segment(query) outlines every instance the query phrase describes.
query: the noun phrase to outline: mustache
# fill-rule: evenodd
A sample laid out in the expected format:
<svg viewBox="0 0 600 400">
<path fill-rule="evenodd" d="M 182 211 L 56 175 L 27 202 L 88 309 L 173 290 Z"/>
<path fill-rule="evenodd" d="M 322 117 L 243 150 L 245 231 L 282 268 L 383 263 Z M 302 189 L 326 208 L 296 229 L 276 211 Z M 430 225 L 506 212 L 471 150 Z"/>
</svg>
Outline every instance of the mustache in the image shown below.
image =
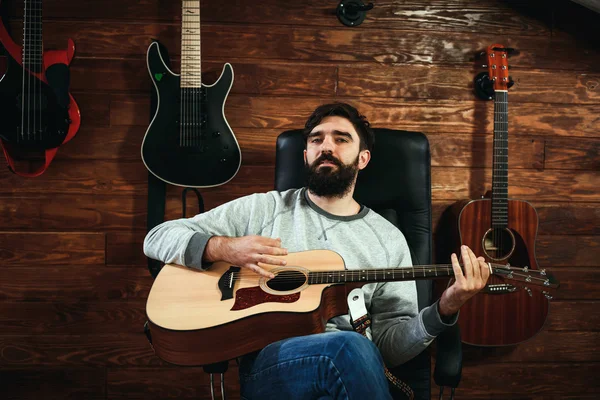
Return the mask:
<svg viewBox="0 0 600 400">
<path fill-rule="evenodd" d="M 313 163 L 314 166 L 319 165 L 325 161 L 328 161 L 334 164 L 339 167 L 343 166 L 342 162 L 331 154 L 329 153 L 324 153 L 316 159 Z"/>
</svg>

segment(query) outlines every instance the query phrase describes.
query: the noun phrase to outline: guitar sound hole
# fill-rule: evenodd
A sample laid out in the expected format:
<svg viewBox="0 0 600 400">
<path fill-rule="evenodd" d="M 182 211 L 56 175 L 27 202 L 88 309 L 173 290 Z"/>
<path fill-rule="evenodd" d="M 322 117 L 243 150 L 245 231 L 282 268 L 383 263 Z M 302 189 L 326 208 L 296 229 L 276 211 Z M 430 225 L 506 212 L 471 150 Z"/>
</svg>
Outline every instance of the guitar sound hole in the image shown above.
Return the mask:
<svg viewBox="0 0 600 400">
<path fill-rule="evenodd" d="M 298 288 L 305 284 L 306 280 L 306 276 L 302 272 L 296 271 L 280 271 L 274 278 L 267 281 L 266 283 L 269 288 L 275 291 L 290 291 Z"/>
<path fill-rule="evenodd" d="M 487 231 L 483 238 L 482 245 L 485 254 L 492 260 L 503 260 L 511 256 L 515 247 L 515 238 L 512 232 L 506 228 L 492 228 Z"/>
</svg>

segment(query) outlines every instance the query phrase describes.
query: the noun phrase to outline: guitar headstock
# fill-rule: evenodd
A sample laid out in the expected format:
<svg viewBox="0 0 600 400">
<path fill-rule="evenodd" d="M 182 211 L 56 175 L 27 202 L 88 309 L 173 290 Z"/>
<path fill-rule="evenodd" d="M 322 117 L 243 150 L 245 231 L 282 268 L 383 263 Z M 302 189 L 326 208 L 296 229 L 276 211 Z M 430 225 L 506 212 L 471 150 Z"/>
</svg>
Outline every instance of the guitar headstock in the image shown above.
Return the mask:
<svg viewBox="0 0 600 400">
<path fill-rule="evenodd" d="M 531 289 L 537 290 L 541 290 L 545 297 L 549 299 L 553 298 L 553 293 L 558 289 L 559 283 L 553 276 L 544 269 L 538 270 L 525 267 L 522 268 L 510 266 L 510 264 L 495 264 L 491 264 L 494 275 L 501 277 L 515 287 L 521 287 L 529 293 L 531 293 Z"/>
<path fill-rule="evenodd" d="M 486 52 L 487 58 L 488 74 L 493 83 L 494 90 L 502 90 L 506 91 L 512 84 L 509 76 L 508 67 L 508 54 L 512 49 L 507 48 L 503 45 L 499 44 L 493 44 L 488 47 Z"/>
</svg>

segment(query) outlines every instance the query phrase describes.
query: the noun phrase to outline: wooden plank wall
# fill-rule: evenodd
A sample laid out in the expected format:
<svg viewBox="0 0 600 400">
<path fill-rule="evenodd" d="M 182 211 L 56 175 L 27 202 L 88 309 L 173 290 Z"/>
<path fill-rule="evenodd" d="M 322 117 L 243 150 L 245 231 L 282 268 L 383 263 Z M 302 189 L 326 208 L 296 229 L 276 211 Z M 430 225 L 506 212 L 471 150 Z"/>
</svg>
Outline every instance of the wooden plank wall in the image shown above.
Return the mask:
<svg viewBox="0 0 600 400">
<path fill-rule="evenodd" d="M 254 1 L 204 0 L 202 4 L 204 69 L 208 80 L 216 78 L 224 61 L 233 63 L 236 78 L 225 111 L 243 150 L 243 165 L 237 177 L 225 186 L 203 191 L 208 209 L 243 195 L 272 189 L 275 138 L 282 130 L 299 127 L 318 104 L 338 100 L 355 104 L 376 126 L 423 131 L 431 141 L 435 227 L 445 209 L 456 200 L 478 197 L 491 187 L 492 104 L 474 99 L 471 81 L 478 70 L 473 55 L 495 41 L 519 49 L 522 54 L 510 60 L 511 74 L 517 83 L 510 91 L 510 196 L 530 201 L 539 211 L 540 222 L 536 253 L 540 265 L 551 270 L 562 283 L 544 330 L 531 341 L 511 348 L 491 349 L 465 348 L 465 364 L 458 398 L 597 398 L 600 390 L 596 372 L 600 366 L 600 227 L 600 70 L 600 15 L 567 1 L 436 0 L 432 1 L 378 0 L 362 27 L 344 28 L 333 14 L 337 1 L 311 0 L 297 1 L 269 0 Z M 149 118 L 150 81 L 145 68 L 145 51 L 152 38 L 159 38 L 169 49 L 178 71 L 180 2 L 140 0 L 44 0 L 44 48 L 63 48 L 70 36 L 78 46 L 72 68 L 72 93 L 82 109 L 82 127 L 73 141 L 62 147 L 47 173 L 36 179 L 19 178 L 0 167 L 0 384 L 3 399 L 115 399 L 210 398 L 208 379 L 199 368 L 176 368 L 156 359 L 142 334 L 145 301 L 151 284 L 141 247 L 145 232 L 147 173 L 140 159 L 140 146 Z M 12 32 L 22 32 L 22 7 L 21 1 L 7 0 L 3 3 Z M 179 189 L 168 189 L 167 219 L 180 216 Z M 230 399 L 238 399 L 236 370 L 233 366 L 229 378 Z M 437 242 L 442 243 L 445 232 L 437 230 Z"/>
</svg>

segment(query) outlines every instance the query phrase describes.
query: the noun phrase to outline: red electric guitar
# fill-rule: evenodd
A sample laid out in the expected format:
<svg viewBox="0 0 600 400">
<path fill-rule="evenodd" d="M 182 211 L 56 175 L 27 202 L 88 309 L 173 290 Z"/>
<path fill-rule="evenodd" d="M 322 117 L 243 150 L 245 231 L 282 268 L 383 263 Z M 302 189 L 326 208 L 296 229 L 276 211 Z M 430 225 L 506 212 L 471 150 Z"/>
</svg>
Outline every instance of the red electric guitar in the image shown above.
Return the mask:
<svg viewBox="0 0 600 400">
<path fill-rule="evenodd" d="M 2 115 L 0 122 L 0 141 L 10 169 L 18 175 L 30 177 L 39 176 L 48 168 L 60 145 L 66 143 L 74 137 L 80 126 L 80 113 L 77 105 L 69 92 L 69 66 L 74 54 L 74 42 L 69 38 L 66 50 L 43 52 L 42 29 L 42 0 L 25 0 L 23 46 L 16 45 L 0 20 L 0 41 L 3 45 L 6 68 L 5 74 L 0 74 L 0 108 Z M 32 172 L 16 170 L 15 159 L 21 159 L 44 152 L 44 164 Z"/>
</svg>

